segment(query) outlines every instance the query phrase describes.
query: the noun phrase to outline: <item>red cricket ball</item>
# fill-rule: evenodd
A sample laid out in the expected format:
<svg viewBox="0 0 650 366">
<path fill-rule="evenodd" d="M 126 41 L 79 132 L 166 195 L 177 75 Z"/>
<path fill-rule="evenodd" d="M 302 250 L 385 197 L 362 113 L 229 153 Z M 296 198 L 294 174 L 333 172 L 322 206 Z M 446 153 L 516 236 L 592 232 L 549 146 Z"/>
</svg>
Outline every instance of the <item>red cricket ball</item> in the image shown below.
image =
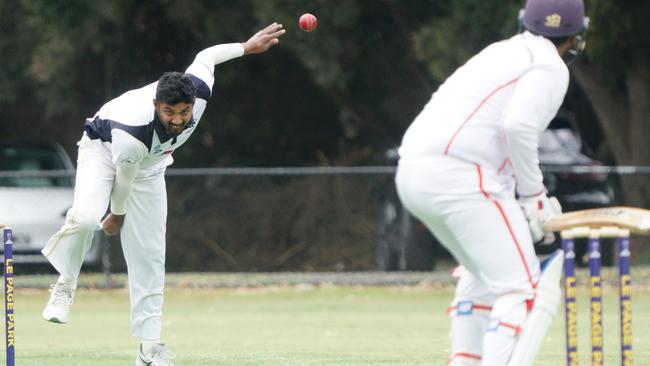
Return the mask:
<svg viewBox="0 0 650 366">
<path fill-rule="evenodd" d="M 299 19 L 299 25 L 302 30 L 308 32 L 310 32 L 316 29 L 317 25 L 317 19 L 313 14 L 309 13 L 304 13 Z"/>
</svg>

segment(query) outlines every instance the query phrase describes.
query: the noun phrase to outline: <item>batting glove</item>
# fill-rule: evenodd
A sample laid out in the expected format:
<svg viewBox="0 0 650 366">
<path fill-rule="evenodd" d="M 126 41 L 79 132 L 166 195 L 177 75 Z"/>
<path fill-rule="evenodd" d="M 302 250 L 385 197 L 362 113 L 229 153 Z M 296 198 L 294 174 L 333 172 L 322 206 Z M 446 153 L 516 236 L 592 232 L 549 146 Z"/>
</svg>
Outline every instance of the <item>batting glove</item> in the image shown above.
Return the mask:
<svg viewBox="0 0 650 366">
<path fill-rule="evenodd" d="M 529 226 L 533 242 L 538 242 L 543 239 L 545 244 L 551 244 L 554 240 L 554 236 L 550 235 L 544 231 L 543 226 L 549 219 L 562 213 L 562 208 L 557 198 L 548 196 L 544 193 L 533 196 L 520 198 L 518 201 L 527 219 Z"/>
</svg>

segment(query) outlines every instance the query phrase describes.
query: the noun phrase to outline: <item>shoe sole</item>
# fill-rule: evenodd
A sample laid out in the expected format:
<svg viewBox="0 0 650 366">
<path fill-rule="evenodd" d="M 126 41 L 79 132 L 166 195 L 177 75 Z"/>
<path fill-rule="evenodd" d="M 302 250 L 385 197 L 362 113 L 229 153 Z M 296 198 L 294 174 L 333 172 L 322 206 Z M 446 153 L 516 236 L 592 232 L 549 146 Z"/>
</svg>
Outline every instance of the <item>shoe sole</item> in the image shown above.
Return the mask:
<svg viewBox="0 0 650 366">
<path fill-rule="evenodd" d="M 57 318 L 49 318 L 43 317 L 44 320 L 54 323 L 59 324 L 64 324 L 68 322 L 67 320 L 65 321 L 63 321 Z"/>
</svg>

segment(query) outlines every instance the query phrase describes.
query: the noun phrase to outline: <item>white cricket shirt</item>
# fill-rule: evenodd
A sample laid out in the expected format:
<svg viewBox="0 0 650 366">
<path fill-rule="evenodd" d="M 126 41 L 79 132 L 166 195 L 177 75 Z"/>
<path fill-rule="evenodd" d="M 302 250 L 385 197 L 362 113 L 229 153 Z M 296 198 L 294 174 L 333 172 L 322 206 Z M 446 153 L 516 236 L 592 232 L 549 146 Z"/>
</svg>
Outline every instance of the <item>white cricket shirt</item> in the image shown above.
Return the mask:
<svg viewBox="0 0 650 366">
<path fill-rule="evenodd" d="M 184 131 L 177 136 L 171 136 L 164 129 L 155 111 L 154 104 L 157 82 L 153 83 L 141 88 L 129 91 L 103 105 L 94 117 L 87 119 L 84 126 L 86 134 L 92 139 L 97 139 L 110 144 L 112 160 L 117 169 L 116 177 L 111 198 L 111 211 L 115 214 L 124 214 L 126 210 L 126 201 L 130 192 L 132 183 L 138 173 L 149 172 L 153 174 L 165 171 L 165 167 L 173 163 L 172 153 L 187 141 L 194 131 L 206 107 L 214 81 L 214 65 L 245 54 L 241 44 L 233 43 L 214 46 L 199 53 L 192 64 L 186 70 L 197 90 L 192 119 L 188 122 Z"/>
<path fill-rule="evenodd" d="M 537 149 L 539 136 L 556 114 L 568 89 L 569 73 L 554 44 L 543 37 L 524 32 L 509 39 L 491 44 L 454 72 L 438 89 L 405 133 L 399 151 L 401 160 L 438 157 L 448 155 L 480 166 L 483 170 L 510 177 L 514 175 L 518 194 L 525 196 L 537 194 L 544 190 Z"/>
</svg>

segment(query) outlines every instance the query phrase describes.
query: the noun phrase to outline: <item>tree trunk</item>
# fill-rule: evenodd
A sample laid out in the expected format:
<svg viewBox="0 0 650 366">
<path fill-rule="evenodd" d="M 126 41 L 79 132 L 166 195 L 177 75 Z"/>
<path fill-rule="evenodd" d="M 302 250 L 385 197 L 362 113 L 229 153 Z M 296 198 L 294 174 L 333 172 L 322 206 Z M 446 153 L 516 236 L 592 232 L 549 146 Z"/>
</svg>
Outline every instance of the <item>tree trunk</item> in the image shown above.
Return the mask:
<svg viewBox="0 0 650 366">
<path fill-rule="evenodd" d="M 630 158 L 629 143 L 626 133 L 628 120 L 625 97 L 621 95 L 615 95 L 597 78 L 596 73 L 593 67 L 581 65 L 573 70 L 575 76 L 577 81 L 587 96 L 596 114 L 618 164 L 623 164 Z"/>
<path fill-rule="evenodd" d="M 650 136 L 650 70 L 637 67 L 634 73 L 629 76 L 626 81 L 628 92 L 628 101 L 630 121 L 629 130 L 632 150 L 631 163 L 638 165 L 650 165 L 650 144 L 648 140 Z"/>
<path fill-rule="evenodd" d="M 598 77 L 593 67 L 581 66 L 574 70 L 576 78 L 590 101 L 601 124 L 618 165 L 650 165 L 650 121 L 648 121 L 650 114 L 648 103 L 650 99 L 650 72 L 641 68 L 637 68 L 631 71 L 625 83 L 626 91 L 619 93 L 615 93 L 612 88 L 606 86 Z M 631 206 L 650 207 L 650 192 L 648 188 L 648 175 L 637 175 L 622 176 L 621 180 L 624 203 Z"/>
</svg>

